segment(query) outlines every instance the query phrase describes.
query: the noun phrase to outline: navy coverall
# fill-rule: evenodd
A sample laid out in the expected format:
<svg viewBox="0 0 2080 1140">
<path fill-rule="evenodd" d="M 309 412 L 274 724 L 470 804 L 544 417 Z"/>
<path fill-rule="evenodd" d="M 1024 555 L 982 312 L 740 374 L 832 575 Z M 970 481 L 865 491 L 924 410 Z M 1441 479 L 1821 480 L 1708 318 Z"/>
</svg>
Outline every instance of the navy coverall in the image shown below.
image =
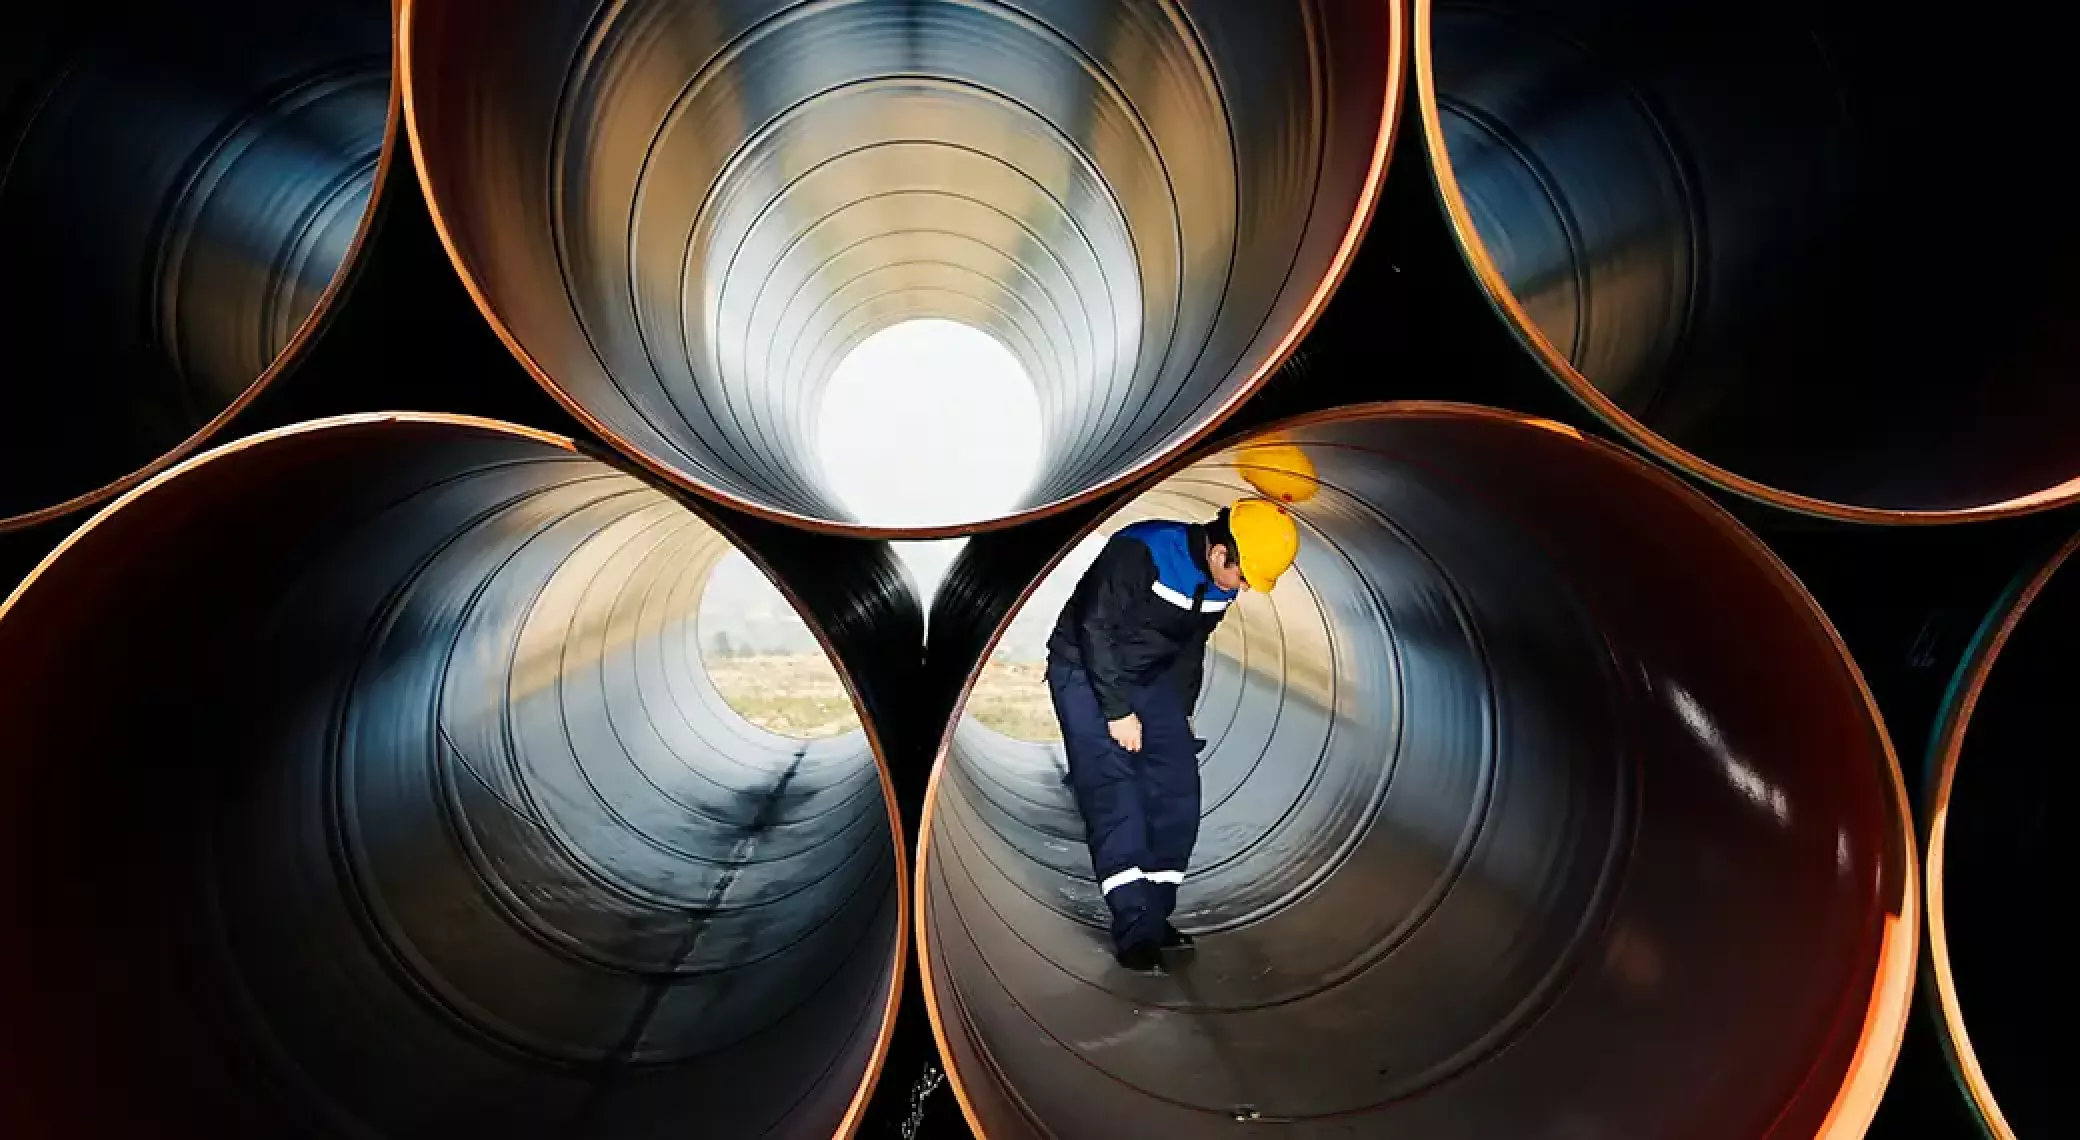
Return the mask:
<svg viewBox="0 0 2080 1140">
<path fill-rule="evenodd" d="M 1215 585 L 1205 567 L 1206 531 L 1196 524 L 1153 520 L 1128 526 L 1114 535 L 1074 590 L 1049 640 L 1048 681 L 1064 738 L 1071 787 L 1084 822 L 1095 875 L 1111 912 L 1113 941 L 1119 950 L 1161 941 L 1197 836 L 1200 809 L 1199 750 L 1189 719 L 1200 692 L 1206 642 L 1236 595 Z M 1143 730 L 1142 751 L 1130 754 L 1110 737 L 1108 722 L 1136 713 Z"/>
</svg>

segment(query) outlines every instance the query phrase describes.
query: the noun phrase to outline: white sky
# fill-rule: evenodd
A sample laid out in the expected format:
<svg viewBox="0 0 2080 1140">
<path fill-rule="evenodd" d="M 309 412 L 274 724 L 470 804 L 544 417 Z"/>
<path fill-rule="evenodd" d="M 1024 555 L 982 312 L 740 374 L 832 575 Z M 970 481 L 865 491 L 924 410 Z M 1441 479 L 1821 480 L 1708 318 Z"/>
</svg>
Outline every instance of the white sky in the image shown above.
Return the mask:
<svg viewBox="0 0 2080 1140">
<path fill-rule="evenodd" d="M 838 365 L 824 394 L 817 440 L 829 487 L 860 521 L 873 525 L 920 526 L 963 522 L 1016 510 L 1037 475 L 1042 446 L 1038 400 L 1030 379 L 1010 351 L 988 334 L 952 321 L 929 319 L 896 324 L 867 338 Z M 702 626 L 775 647 L 789 637 L 779 626 L 798 622 L 783 599 L 741 555 L 731 555 L 717 570 L 703 602 Z M 896 543 L 926 604 L 963 541 Z"/>
<path fill-rule="evenodd" d="M 892 326 L 866 339 L 837 366 L 823 398 L 819 429 L 820 453 L 831 488 L 861 521 L 871 524 L 919 526 L 962 522 L 1015 509 L 1037 474 L 1041 445 L 1038 399 L 1031 382 L 1010 350 L 983 332 L 946 320 L 915 320 Z"/>
<path fill-rule="evenodd" d="M 1019 507 L 1038 472 L 1042 443 L 1037 395 L 1021 363 L 998 340 L 974 328 L 947 320 L 925 319 L 896 324 L 866 339 L 838 365 L 824 394 L 819 427 L 820 455 L 832 490 L 859 520 L 870 524 L 918 526 L 956 523 L 1009 512 Z M 926 602 L 963 544 L 957 541 L 897 544 Z"/>
</svg>

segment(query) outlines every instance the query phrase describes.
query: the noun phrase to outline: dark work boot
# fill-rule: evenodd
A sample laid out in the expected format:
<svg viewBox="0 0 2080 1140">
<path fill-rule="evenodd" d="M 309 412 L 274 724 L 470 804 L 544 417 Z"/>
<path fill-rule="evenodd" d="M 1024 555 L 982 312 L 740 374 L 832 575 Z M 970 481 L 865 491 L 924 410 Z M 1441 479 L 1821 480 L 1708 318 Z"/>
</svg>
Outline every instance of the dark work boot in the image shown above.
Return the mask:
<svg viewBox="0 0 2080 1140">
<path fill-rule="evenodd" d="M 1195 939 L 1166 922 L 1159 945 L 1161 949 L 1179 952 L 1189 952 L 1195 949 Z"/>
<path fill-rule="evenodd" d="M 1164 973 L 1158 946 L 1147 943 L 1141 943 L 1119 949 L 1115 953 L 1115 959 L 1121 967 L 1131 971 L 1147 974 L 1159 974 Z"/>
</svg>

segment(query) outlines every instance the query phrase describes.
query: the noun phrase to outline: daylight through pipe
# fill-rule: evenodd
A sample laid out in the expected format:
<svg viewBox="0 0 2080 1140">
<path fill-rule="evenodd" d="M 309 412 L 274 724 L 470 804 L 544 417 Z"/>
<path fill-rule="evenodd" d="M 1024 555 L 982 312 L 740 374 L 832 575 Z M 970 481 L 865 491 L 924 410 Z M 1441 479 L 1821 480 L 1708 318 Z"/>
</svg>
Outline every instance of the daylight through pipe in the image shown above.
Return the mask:
<svg viewBox="0 0 2080 1140">
<path fill-rule="evenodd" d="M 2059 66 L 2032 53 L 2057 36 L 2024 20 L 1899 20 L 1896 7 L 1859 0 L 1829 0 L 1758 19 L 1739 6 L 1569 0 L 1416 0 L 1413 42 L 1419 104 L 1437 184 L 1462 250 L 1506 326 L 1570 393 L 1641 447 L 1685 470 L 1759 501 L 1815 515 L 1894 524 L 2021 514 L 2080 499 L 2080 353 L 2069 320 L 2080 299 L 2070 266 L 2080 229 L 2057 189 L 2062 180 Z"/>
<path fill-rule="evenodd" d="M 1168 0 L 816 0 L 702 4 L 578 0 L 405 2 L 401 38 L 407 118 L 423 182 L 453 259 L 507 345 L 575 415 L 665 479 L 755 513 L 811 527 L 889 533 L 851 519 L 822 476 L 817 451 L 819 393 L 846 352 L 875 331 L 912 318 L 948 318 L 988 332 L 1018 357 L 1038 391 L 1044 449 L 1037 478 L 1014 514 L 901 533 L 968 533 L 1047 513 L 1114 487 L 1213 428 L 1263 381 L 1314 319 L 1362 234 L 1384 166 L 1402 84 L 1402 3 L 1199 4 Z"/>
<path fill-rule="evenodd" d="M 0 529 L 34 523 L 104 501 L 202 445 L 306 352 L 361 254 L 376 199 L 401 151 L 392 147 L 391 6 L 384 0 L 208 0 L 179 4 L 118 2 L 112 5 L 37 5 L 9 15 L 8 41 L 0 51 L 0 296 L 0 339 L 9 354 L 5 413 L 0 415 Z"/>
<path fill-rule="evenodd" d="M 2042 902 L 2053 858 L 2048 840 L 2053 748 L 2063 729 L 2058 714 L 2070 702 L 2073 655 L 2080 642 L 2080 576 L 2071 568 L 2080 538 L 2073 539 L 2042 565 L 2019 579 L 1988 619 L 1955 679 L 1933 744 L 1923 808 L 1928 926 L 1927 994 L 1957 1086 L 1986 1134 L 2002 1140 L 2047 1135 L 2055 1128 L 2046 1042 L 2054 1035 L 2043 997 L 2057 968 L 2052 950 L 2057 936 Z"/>
<path fill-rule="evenodd" d="M 1058 746 L 1019 743 L 963 718 L 949 729 L 926 809 L 918 876 L 919 941 L 930 1010 L 962 1108 L 988 1140 L 1049 1136 L 1509 1136 L 1551 1131 L 1700 1140 L 1862 1135 L 1893 1064 L 1912 987 L 1918 920 L 1914 846 L 1901 776 L 1867 690 L 1834 631 L 1788 572 L 1731 518 L 1658 468 L 1554 425 L 1463 405 L 1365 406 L 1288 422 L 1262 437 L 1298 444 L 1318 470 L 1320 493 L 1294 508 L 1304 524 L 1301 560 L 1272 596 L 1246 595 L 1217 634 L 1195 726 L 1206 739 L 1201 836 L 1180 900 L 1180 926 L 1200 936 L 1196 958 L 1166 979 L 1129 974 L 1114 965 Z M 950 663 L 995 641 L 1034 580 L 1012 534 L 975 539 L 932 617 Z M 1244 490 L 1247 450 L 1223 450 L 1148 488 L 1100 530 L 1144 516 L 1203 518 Z"/>
<path fill-rule="evenodd" d="M 554 436 L 463 418 L 390 415 L 341 418 L 250 438 L 192 459 L 113 504 L 67 541 L 0 609 L 0 869 L 18 926 L 0 949 L 0 1134 L 28 1136 L 242 1135 L 779 1136 L 821 1139 L 851 1132 L 882 1061 L 902 976 L 904 879 L 877 724 L 915 659 L 920 614 L 886 548 L 820 555 L 807 590 L 787 585 L 802 568 L 749 549 L 802 610 L 856 697 L 865 730 L 811 743 L 757 730 L 722 703 L 703 667 L 693 624 L 711 567 L 736 545 L 714 519 Z"/>
</svg>

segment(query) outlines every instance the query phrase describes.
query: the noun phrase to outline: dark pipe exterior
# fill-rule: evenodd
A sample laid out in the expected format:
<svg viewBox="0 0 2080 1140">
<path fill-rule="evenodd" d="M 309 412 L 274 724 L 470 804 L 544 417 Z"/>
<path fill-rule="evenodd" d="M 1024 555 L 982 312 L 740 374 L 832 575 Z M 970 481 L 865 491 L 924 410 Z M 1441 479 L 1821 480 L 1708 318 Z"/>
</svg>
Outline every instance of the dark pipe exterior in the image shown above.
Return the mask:
<svg viewBox="0 0 2080 1140">
<path fill-rule="evenodd" d="M 1464 255 L 1508 331 L 1584 406 L 1656 457 L 1742 496 L 1813 515 L 1878 522 L 1927 522 L 2021 514 L 2080 499 L 2080 361 L 2068 316 L 2080 301 L 2069 266 L 2077 249 L 2074 215 L 2056 196 L 2064 157 L 2043 140 L 2058 133 L 2059 64 L 2039 56 L 2057 37 L 2023 16 L 2013 19 L 1901 20 L 1894 6 L 1838 0 L 1759 18 L 1746 8 L 1627 0 L 1417 0 L 1412 41 L 1426 150 Z"/>
<path fill-rule="evenodd" d="M 0 59 L 0 337 L 8 346 L 5 411 L 0 416 L 0 530 L 25 529 L 101 504 L 212 441 L 320 415 L 392 405 L 516 416 L 553 427 L 567 422 L 531 386 L 475 315 L 426 218 L 402 136 L 401 100 L 392 80 L 390 7 L 381 0 L 213 0 L 177 5 L 120 0 L 110 5 L 46 5 L 13 15 Z"/>
<path fill-rule="evenodd" d="M 1201 842 L 1181 899 L 1180 925 L 1201 935 L 1196 959 L 1168 980 L 1122 974 L 1103 945 L 1101 909 L 1054 747 L 1019 744 L 962 719 L 947 730 L 920 841 L 918 920 L 928 1005 L 965 1113 L 980 1137 L 1108 1135 L 1530 1135 L 1564 1119 L 1586 1133 L 1650 1137 L 1859 1136 L 1871 1118 L 1903 1032 L 1918 936 L 1918 893 L 1905 787 L 1868 693 L 1825 618 L 1764 546 L 1725 514 L 1656 469 L 1561 426 L 1462 405 L 1366 406 L 1285 422 L 1191 463 L 1100 521 L 975 539 L 935 607 L 929 677 L 959 693 L 1044 569 L 1093 525 L 1207 515 L 1241 491 L 1239 447 L 1266 438 L 1298 443 L 1314 460 L 1323 490 L 1303 505 L 1303 557 L 1274 596 L 1247 598 L 1219 634 L 1196 723 L 1206 738 Z"/>
<path fill-rule="evenodd" d="M 1811 592 L 1851 650 L 1895 740 L 1930 741 L 1953 702 L 1952 680 L 1968 664 L 1990 612 L 2004 609 L 2019 584 L 2080 527 L 2080 513 L 2071 508 L 1961 526 L 1877 527 L 1800 515 L 1729 496 L 1728 504 L 1747 521 Z M 1931 1014 L 1928 967 L 1924 956 L 1916 999 L 1923 1008 L 1908 1020 L 1899 1058 L 1868 1140 L 1981 1140 L 1986 1134 L 1961 1097 L 1941 1040 L 1941 1020 Z M 1907 794 L 1924 822 L 1931 782 L 1922 755 L 1909 770 Z"/>
<path fill-rule="evenodd" d="M 1928 1015 L 1936 1021 L 1953 1079 L 1983 1133 L 2001 1140 L 2050 1134 L 2055 1127 L 2046 1044 L 2056 1035 L 2042 995 L 2056 968 L 2052 947 L 2057 935 L 2042 901 L 2051 890 L 2048 817 L 2053 797 L 2051 774 L 2061 712 L 2070 706 L 2076 645 L 2080 645 L 2080 577 L 2071 568 L 2080 539 L 2076 537 L 2024 576 L 1992 610 L 1958 673 L 1931 747 L 1923 816 L 1928 925 L 1925 996 Z"/>
<path fill-rule="evenodd" d="M 684 4 L 464 0 L 403 5 L 402 58 L 415 154 L 451 254 L 490 319 L 537 378 L 579 418 L 664 479 L 757 514 L 814 528 L 873 532 L 840 509 L 820 479 L 814 450 L 819 391 L 845 353 L 875 331 L 910 318 L 948 317 L 990 332 L 1023 362 L 1039 393 L 1046 446 L 1039 480 L 1014 516 L 903 531 L 916 536 L 990 529 L 1066 507 L 1124 482 L 1215 428 L 1281 361 L 1333 288 L 1369 217 L 1401 100 L 1406 9 L 1399 3 L 1214 4 L 1065 0 Z"/>
<path fill-rule="evenodd" d="M 709 571 L 743 536 L 560 438 L 475 419 L 389 414 L 343 418 L 250 438 L 199 456 L 120 500 L 78 530 L 0 609 L 0 867 L 15 922 L 0 954 L 0 1134 L 37 1137 L 222 1136 L 840 1136 L 854 1128 L 883 1058 L 904 970 L 906 881 L 883 754 L 912 732 L 904 718 L 922 624 L 900 569 L 886 548 L 803 536 L 750 548 L 822 640 L 857 699 L 865 731 L 812 744 L 761 732 L 727 709 L 706 679 L 692 622 Z"/>
</svg>

